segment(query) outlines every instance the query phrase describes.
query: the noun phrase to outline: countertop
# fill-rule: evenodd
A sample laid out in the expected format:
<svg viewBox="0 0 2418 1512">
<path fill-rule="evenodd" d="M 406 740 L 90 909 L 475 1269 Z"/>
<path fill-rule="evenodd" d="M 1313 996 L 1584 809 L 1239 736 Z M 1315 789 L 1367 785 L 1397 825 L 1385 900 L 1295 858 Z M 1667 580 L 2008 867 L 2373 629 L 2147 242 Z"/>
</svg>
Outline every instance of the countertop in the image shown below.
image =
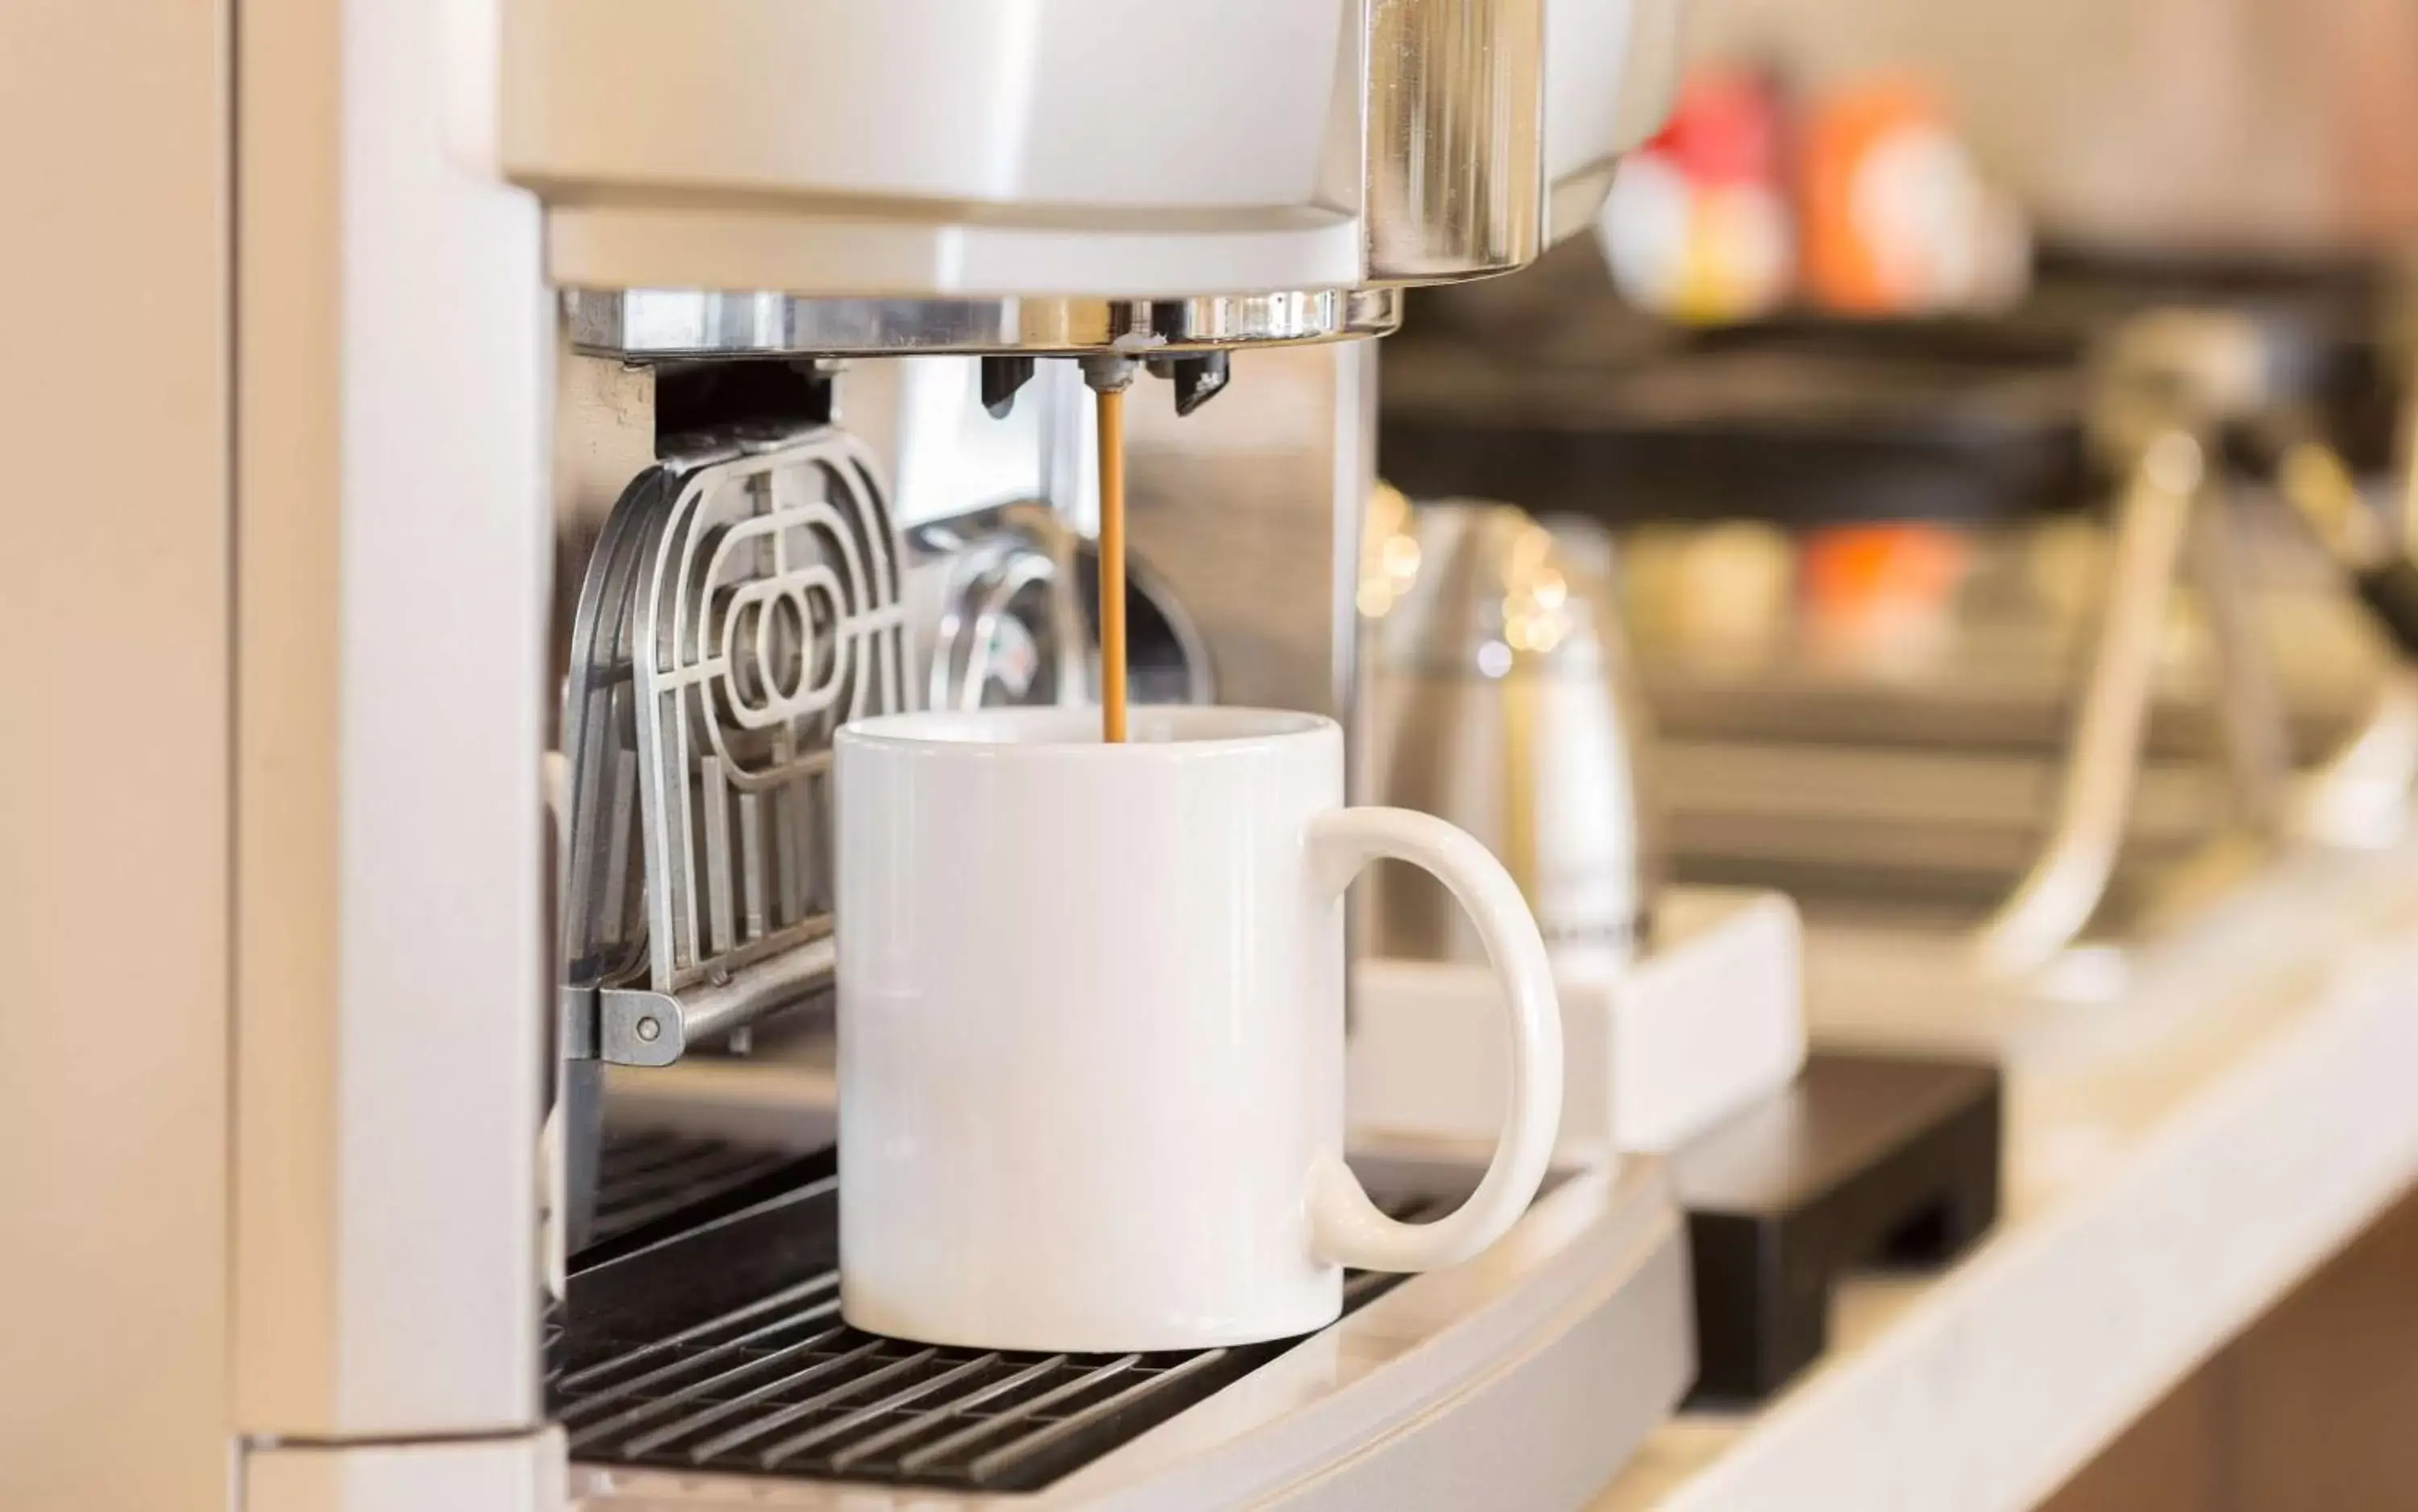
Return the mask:
<svg viewBox="0 0 2418 1512">
<path fill-rule="evenodd" d="M 1980 988 L 1936 939 L 1878 931 L 1815 934 L 1809 941 L 1809 1019 L 1817 1045 L 1990 1051 L 2008 1068 L 2007 1183 L 2001 1222 L 1961 1263 L 1935 1275 L 1856 1277 L 1837 1296 L 1829 1352 L 1783 1394 L 1751 1414 L 1687 1413 L 1658 1431 L 1596 1504 L 1596 1511 L 1971 1512 L 2032 1505 L 2053 1491 L 2178 1381 L 2374 1218 L 2418 1175 L 2418 847 L 2374 853 L 2304 852 L 2286 858 L 2166 932 L 2154 947 L 2081 954 L 2045 983 L 2022 991 Z"/>
</svg>

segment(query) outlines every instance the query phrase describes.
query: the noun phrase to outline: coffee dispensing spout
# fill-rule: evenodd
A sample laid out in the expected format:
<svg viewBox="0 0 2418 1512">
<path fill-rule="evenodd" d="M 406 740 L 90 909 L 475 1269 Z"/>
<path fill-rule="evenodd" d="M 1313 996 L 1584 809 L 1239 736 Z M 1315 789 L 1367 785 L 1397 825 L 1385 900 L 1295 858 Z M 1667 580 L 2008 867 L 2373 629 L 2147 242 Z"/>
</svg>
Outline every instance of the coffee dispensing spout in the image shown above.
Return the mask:
<svg viewBox="0 0 2418 1512">
<path fill-rule="evenodd" d="M 1129 387 L 1136 365 L 1174 386 L 1175 414 L 1187 417 L 1226 389 L 1232 369 L 1228 353 L 1218 351 L 1169 355 L 1137 359 L 1112 355 L 1080 359 L 1088 386 L 1095 391 Z M 994 419 L 1006 419 L 1013 411 L 1018 395 L 1036 372 L 1036 359 L 1021 355 L 996 355 L 981 358 L 980 397 L 987 412 Z"/>
</svg>

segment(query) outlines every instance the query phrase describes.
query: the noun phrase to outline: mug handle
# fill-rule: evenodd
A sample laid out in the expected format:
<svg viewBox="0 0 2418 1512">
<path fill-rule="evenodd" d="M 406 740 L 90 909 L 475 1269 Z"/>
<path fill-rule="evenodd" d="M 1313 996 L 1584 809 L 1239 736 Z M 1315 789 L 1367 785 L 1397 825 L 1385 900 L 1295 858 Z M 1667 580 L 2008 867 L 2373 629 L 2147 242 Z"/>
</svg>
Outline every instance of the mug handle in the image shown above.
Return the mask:
<svg viewBox="0 0 2418 1512">
<path fill-rule="evenodd" d="M 1339 1156 L 1324 1162 L 1314 1175 L 1309 1201 L 1313 1245 L 1323 1261 L 1369 1270 L 1408 1273 L 1451 1265 L 1471 1258 L 1502 1237 L 1524 1213 L 1548 1169 L 1557 1135 L 1564 1081 L 1562 1023 L 1552 969 L 1540 933 L 1515 881 L 1492 853 L 1467 832 L 1432 816 L 1399 807 L 1354 807 L 1320 813 L 1308 823 L 1307 841 L 1314 878 L 1338 897 L 1370 861 L 1390 857 L 1418 865 L 1444 883 L 1469 915 L 1503 988 L 1511 1042 L 1507 1118 L 1489 1168 L 1473 1194 L 1450 1214 L 1421 1224 L 1403 1223 L 1384 1214 Z"/>
</svg>

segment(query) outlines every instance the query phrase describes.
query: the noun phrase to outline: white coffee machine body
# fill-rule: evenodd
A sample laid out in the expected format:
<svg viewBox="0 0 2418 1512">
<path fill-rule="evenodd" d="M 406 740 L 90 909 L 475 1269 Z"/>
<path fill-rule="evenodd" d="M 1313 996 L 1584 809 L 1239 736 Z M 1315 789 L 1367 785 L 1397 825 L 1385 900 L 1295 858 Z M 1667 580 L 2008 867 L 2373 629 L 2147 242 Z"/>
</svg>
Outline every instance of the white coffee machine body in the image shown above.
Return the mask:
<svg viewBox="0 0 2418 1512">
<path fill-rule="evenodd" d="M 497 144 L 503 171 L 548 198 L 549 275 L 565 288 L 778 291 L 824 297 L 1121 299 L 1344 291 L 1510 269 L 1591 219 L 1615 156 L 1659 118 L 1672 62 L 1667 7 L 1601 0 L 1258 0 L 1166 6 L 1058 0 L 969 8 L 949 0 L 504 0 Z M 1043 325 L 983 333 L 989 346 L 1079 338 Z M 808 339 L 869 344 L 871 335 L 836 330 Z M 879 340 L 913 343 L 917 334 L 893 328 Z"/>
</svg>

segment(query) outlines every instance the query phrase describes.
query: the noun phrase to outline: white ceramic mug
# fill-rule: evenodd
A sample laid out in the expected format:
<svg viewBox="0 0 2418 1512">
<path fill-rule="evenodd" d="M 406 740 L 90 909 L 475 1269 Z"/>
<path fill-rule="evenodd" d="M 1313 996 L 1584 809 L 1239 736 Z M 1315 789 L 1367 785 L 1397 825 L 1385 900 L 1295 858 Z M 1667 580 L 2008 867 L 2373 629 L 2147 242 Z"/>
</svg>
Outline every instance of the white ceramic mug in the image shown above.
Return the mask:
<svg viewBox="0 0 2418 1512">
<path fill-rule="evenodd" d="M 1226 707 L 1135 710 L 1126 744 L 1103 744 L 1092 709 L 1026 709 L 904 714 L 849 725 L 837 735 L 840 1239 L 842 1312 L 853 1326 L 915 1340 L 996 1349 L 1126 1352 L 1234 1344 L 1306 1334 L 1339 1316 L 1342 1267 L 1416 1271 L 1467 1260 L 1507 1232 L 1535 1195 L 1554 1145 L 1563 1077 L 1559 1014 L 1545 950 L 1515 883 L 1478 842 L 1441 820 L 1407 810 L 1343 807 L 1342 734 L 1329 719 Z M 1507 1116 L 1491 1167 L 1463 1206 L 1431 1223 L 1405 1225 L 1380 1213 L 1344 1164 L 1344 888 L 1377 857 L 1400 857 L 1437 875 L 1467 909 L 1504 984 L 1511 1047 Z"/>
</svg>

